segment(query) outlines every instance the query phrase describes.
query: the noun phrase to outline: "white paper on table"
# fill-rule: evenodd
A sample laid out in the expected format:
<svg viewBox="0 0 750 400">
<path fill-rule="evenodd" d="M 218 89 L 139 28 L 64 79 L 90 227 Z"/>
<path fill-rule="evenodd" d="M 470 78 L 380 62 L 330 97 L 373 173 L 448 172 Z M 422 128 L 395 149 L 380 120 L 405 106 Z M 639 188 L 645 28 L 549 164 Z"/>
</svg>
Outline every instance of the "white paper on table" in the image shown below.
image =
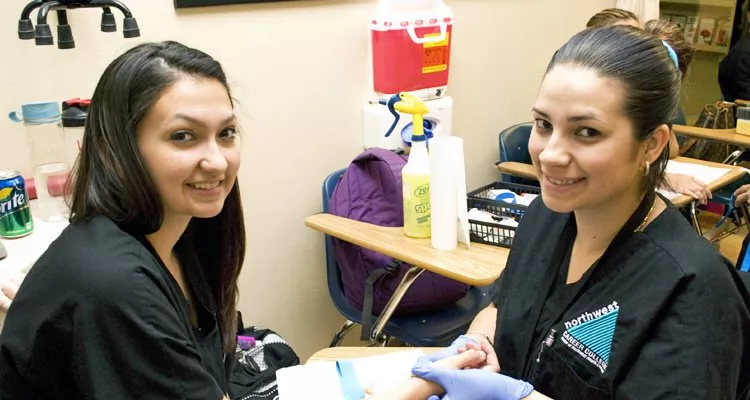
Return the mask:
<svg viewBox="0 0 750 400">
<path fill-rule="evenodd" d="M 723 168 L 691 163 L 680 162 L 673 160 L 669 160 L 665 169 L 665 173 L 688 175 L 705 184 L 712 182 L 720 178 L 732 170 L 732 168 Z M 681 194 L 672 191 L 664 189 L 658 189 L 657 191 L 669 199 L 673 199 Z"/>
<path fill-rule="evenodd" d="M 517 204 L 521 204 L 527 207 L 539 196 L 537 194 L 525 193 L 522 194 L 517 196 Z"/>
<path fill-rule="evenodd" d="M 665 170 L 666 173 L 689 175 L 706 184 L 716 180 L 732 170 L 732 168 L 716 167 L 693 163 L 680 162 L 673 160 L 669 160 Z"/>
<path fill-rule="evenodd" d="M 335 361 L 311 361 L 306 364 L 278 370 L 276 374 L 279 396 L 279 400 L 307 400 L 312 399 L 345 400 L 341 387 Z M 418 357 L 424 353 L 420 350 L 406 350 L 385 355 L 381 355 L 362 358 L 350 359 L 357 378 L 362 387 L 371 389 L 374 394 L 388 389 L 408 379 L 411 375 L 411 370 Z"/>
</svg>

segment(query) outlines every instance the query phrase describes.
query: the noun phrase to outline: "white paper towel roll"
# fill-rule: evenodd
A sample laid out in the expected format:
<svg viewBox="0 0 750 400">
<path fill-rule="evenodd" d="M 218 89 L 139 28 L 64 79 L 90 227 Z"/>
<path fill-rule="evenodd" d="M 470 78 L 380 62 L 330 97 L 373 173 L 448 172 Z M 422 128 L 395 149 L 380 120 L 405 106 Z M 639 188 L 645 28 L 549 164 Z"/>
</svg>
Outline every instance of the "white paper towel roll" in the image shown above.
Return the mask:
<svg viewBox="0 0 750 400">
<path fill-rule="evenodd" d="M 470 228 L 468 215 L 465 165 L 463 145 L 463 139 L 460 142 L 460 148 L 456 150 L 456 156 L 454 175 L 456 180 L 455 193 L 457 198 L 458 234 L 458 241 L 464 243 L 470 248 Z"/>
<path fill-rule="evenodd" d="M 457 204 L 460 200 L 459 190 L 463 192 L 463 202 L 462 207 L 464 215 L 466 213 L 464 160 L 463 153 L 463 140 L 458 137 L 452 136 L 450 137 L 437 137 L 429 140 L 430 162 L 431 238 L 433 247 L 440 250 L 451 250 L 456 248 L 458 240 L 458 231 L 459 211 L 461 204 Z"/>
</svg>

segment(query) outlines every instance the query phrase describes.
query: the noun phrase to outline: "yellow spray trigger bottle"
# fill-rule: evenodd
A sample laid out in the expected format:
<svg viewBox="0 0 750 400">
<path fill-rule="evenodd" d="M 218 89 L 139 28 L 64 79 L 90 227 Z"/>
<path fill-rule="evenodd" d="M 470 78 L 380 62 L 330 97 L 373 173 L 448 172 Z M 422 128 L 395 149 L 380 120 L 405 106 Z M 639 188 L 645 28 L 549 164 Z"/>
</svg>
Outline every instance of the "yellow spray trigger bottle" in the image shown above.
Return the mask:
<svg viewBox="0 0 750 400">
<path fill-rule="evenodd" d="M 412 115 L 413 119 L 413 125 L 412 145 L 408 160 L 402 170 L 404 217 L 404 231 L 407 236 L 418 238 L 429 238 L 431 234 L 430 172 L 430 166 L 424 131 L 423 116 L 430 111 L 419 98 L 406 92 L 399 93 L 400 100 L 392 106 L 399 112 Z"/>
</svg>

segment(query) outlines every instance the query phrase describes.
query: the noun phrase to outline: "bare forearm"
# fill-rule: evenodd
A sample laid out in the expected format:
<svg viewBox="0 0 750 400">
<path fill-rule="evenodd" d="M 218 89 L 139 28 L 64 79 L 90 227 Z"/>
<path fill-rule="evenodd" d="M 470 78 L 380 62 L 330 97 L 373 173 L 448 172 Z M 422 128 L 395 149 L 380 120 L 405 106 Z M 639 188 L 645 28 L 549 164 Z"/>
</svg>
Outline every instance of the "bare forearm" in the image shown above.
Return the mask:
<svg viewBox="0 0 750 400">
<path fill-rule="evenodd" d="M 479 312 L 472 322 L 466 334 L 478 334 L 485 335 L 492 340 L 494 340 L 497 317 L 497 310 L 492 303 L 488 307 Z"/>
<path fill-rule="evenodd" d="M 367 400 L 401 400 L 426 399 L 433 395 L 442 396 L 445 392 L 442 387 L 432 382 L 415 377 L 412 377 L 407 381 L 387 391 L 366 397 Z M 534 391 L 521 400 L 554 400 L 536 391 Z"/>
<path fill-rule="evenodd" d="M 523 400 L 552 400 L 552 399 L 536 391 L 533 391 L 532 393 L 522 399 Z"/>
<path fill-rule="evenodd" d="M 444 389 L 439 385 L 423 379 L 415 377 L 411 377 L 406 381 L 392 388 L 381 393 L 377 393 L 366 397 L 367 400 L 401 400 L 422 399 L 426 399 L 433 395 L 441 396 L 445 393 Z"/>
</svg>

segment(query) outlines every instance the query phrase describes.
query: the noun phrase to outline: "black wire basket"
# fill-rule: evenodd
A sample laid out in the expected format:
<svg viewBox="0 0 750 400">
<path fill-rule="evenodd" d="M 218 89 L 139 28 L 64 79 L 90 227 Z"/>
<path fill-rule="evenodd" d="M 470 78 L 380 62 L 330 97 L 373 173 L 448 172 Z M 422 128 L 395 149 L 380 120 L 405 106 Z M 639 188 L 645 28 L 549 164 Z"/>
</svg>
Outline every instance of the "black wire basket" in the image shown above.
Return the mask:
<svg viewBox="0 0 750 400">
<path fill-rule="evenodd" d="M 505 225 L 499 222 L 505 219 L 511 219 L 519 223 L 525 212 L 527 206 L 520 204 L 513 204 L 500 200 L 496 200 L 491 197 L 491 190 L 507 189 L 517 194 L 540 194 L 540 187 L 497 181 L 467 193 L 468 209 L 475 208 L 490 213 L 497 222 L 488 222 L 469 219 L 470 233 L 470 241 L 504 247 L 511 247 L 515 233 L 516 227 Z"/>
</svg>

